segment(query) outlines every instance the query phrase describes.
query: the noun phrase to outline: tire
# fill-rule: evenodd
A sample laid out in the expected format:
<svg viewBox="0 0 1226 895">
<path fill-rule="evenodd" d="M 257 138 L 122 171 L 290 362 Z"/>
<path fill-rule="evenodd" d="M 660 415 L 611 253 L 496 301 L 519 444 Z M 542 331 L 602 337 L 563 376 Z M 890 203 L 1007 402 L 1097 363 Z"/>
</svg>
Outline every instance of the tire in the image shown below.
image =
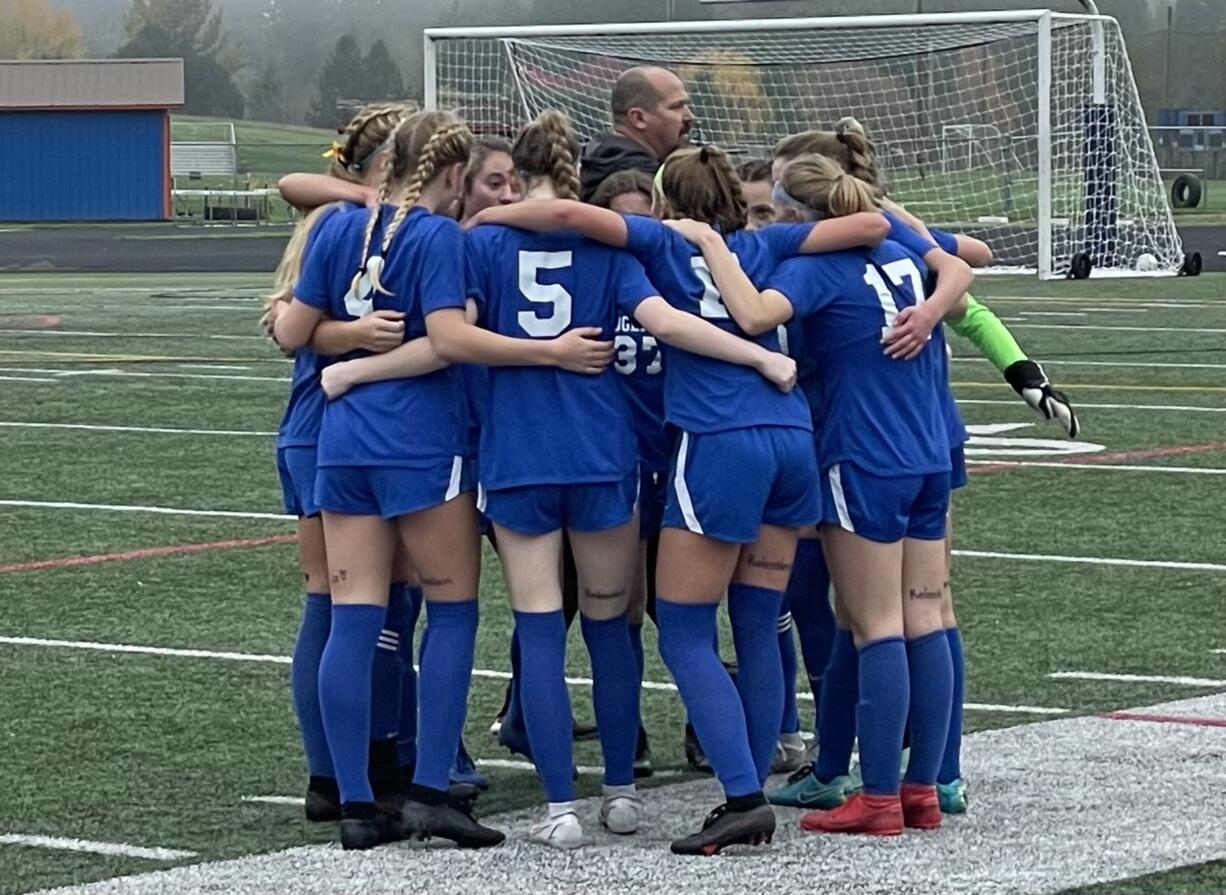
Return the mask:
<svg viewBox="0 0 1226 895">
<path fill-rule="evenodd" d="M 1184 276 L 1195 277 L 1199 276 L 1202 270 L 1202 255 L 1198 252 L 1193 252 L 1186 256 L 1178 275 Z"/>
<path fill-rule="evenodd" d="M 1089 278 L 1093 265 L 1088 253 L 1079 253 L 1074 255 L 1071 261 L 1070 267 L 1067 273 L 1067 278 L 1080 280 Z"/>
<path fill-rule="evenodd" d="M 1182 208 L 1186 209 L 1195 208 L 1200 204 L 1203 192 L 1202 183 L 1197 176 L 1190 174 L 1181 174 L 1173 182 L 1171 188 L 1171 203 L 1174 208 Z"/>
</svg>

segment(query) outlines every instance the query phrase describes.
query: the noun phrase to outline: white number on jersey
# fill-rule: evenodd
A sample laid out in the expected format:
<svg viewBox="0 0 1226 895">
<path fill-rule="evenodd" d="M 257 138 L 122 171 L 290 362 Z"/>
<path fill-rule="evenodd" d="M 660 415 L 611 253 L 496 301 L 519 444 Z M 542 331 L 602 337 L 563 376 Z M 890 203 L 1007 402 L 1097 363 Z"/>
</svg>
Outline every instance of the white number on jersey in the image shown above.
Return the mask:
<svg viewBox="0 0 1226 895">
<path fill-rule="evenodd" d="M 615 347 L 617 354 L 615 365 L 618 372 L 627 375 L 633 374 L 637 367 L 639 346 L 633 337 L 626 335 L 618 335 L 615 339 Z M 655 338 L 645 334 L 642 338 L 642 352 L 646 354 L 655 352 L 645 368 L 645 373 L 649 375 L 659 374 L 662 368 L 662 362 L 661 353 Z"/>
<path fill-rule="evenodd" d="M 707 319 L 729 319 L 730 315 L 722 300 L 722 297 L 715 285 L 708 265 L 702 254 L 691 258 L 692 269 L 703 285 L 704 293 L 699 305 L 700 316 Z"/>
<path fill-rule="evenodd" d="M 538 271 L 542 269 L 555 270 L 569 268 L 572 263 L 572 252 L 568 250 L 558 252 L 520 251 L 518 259 L 518 283 L 521 294 L 531 302 L 541 307 L 518 312 L 517 319 L 522 329 L 532 337 L 556 337 L 567 329 L 572 320 L 572 297 L 561 284 L 540 284 L 536 279 Z M 548 309 L 548 316 L 539 316 L 538 310 L 545 310 L 546 305 Z"/>
<path fill-rule="evenodd" d="M 919 307 L 925 300 L 923 280 L 913 260 L 908 257 L 885 264 L 882 268 L 893 284 L 900 287 L 909 280 L 915 299 L 915 305 Z M 871 264 L 866 266 L 864 281 L 874 289 L 884 312 L 885 321 L 882 330 L 882 336 L 888 334 L 900 310 L 893 294 L 882 277 L 878 268 Z"/>
<path fill-rule="evenodd" d="M 381 271 L 383 261 L 382 257 L 376 255 L 369 258 L 360 276 L 355 278 L 345 296 L 345 303 L 346 311 L 353 317 L 360 319 L 373 312 L 373 296 L 374 290 L 371 280 L 372 276 Z"/>
</svg>

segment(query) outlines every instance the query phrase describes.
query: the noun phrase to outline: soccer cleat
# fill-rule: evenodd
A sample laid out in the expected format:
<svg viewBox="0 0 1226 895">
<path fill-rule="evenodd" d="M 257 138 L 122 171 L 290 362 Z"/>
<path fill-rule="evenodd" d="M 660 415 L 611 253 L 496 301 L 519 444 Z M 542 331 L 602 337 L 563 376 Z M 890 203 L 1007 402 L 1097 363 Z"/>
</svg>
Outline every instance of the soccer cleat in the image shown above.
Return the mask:
<svg viewBox="0 0 1226 895">
<path fill-rule="evenodd" d="M 495 719 L 489 728 L 491 735 L 497 738 L 510 707 L 513 683 L 508 681 L 504 695 L 504 700 L 497 714 Z"/>
<path fill-rule="evenodd" d="M 555 848 L 568 850 L 578 848 L 591 843 L 591 839 L 584 832 L 577 815 L 574 811 L 566 811 L 555 816 L 547 816 L 545 820 L 532 826 L 529 832 L 530 841 Z"/>
<path fill-rule="evenodd" d="M 526 729 L 522 724 L 513 724 L 504 720 L 498 735 L 499 744 L 506 748 L 513 754 L 521 755 L 531 761 L 532 759 L 531 748 Z"/>
<path fill-rule="evenodd" d="M 402 830 L 398 818 L 376 803 L 364 802 L 352 802 L 341 805 L 340 835 L 342 848 L 346 850 L 364 850 L 403 839 Z"/>
<path fill-rule="evenodd" d="M 672 842 L 671 850 L 674 854 L 713 856 L 729 845 L 758 845 L 771 842 L 776 826 L 774 813 L 769 805 L 764 804 L 742 811 L 731 811 L 726 804 L 717 807 L 707 816 L 699 832 Z"/>
<path fill-rule="evenodd" d="M 462 740 L 459 744 L 455 761 L 449 772 L 449 781 L 453 784 L 468 784 L 482 790 L 488 789 L 490 785 L 489 779 L 478 771 Z"/>
<path fill-rule="evenodd" d="M 304 802 L 306 819 L 312 822 L 329 822 L 341 820 L 340 798 L 336 778 L 311 775 Z"/>
<path fill-rule="evenodd" d="M 639 779 L 649 777 L 655 772 L 652 763 L 652 757 L 645 729 L 640 727 L 633 768 L 634 778 Z"/>
<path fill-rule="evenodd" d="M 714 773 L 698 740 L 692 725 L 687 723 L 685 727 L 684 742 L 684 751 L 688 765 L 696 770 L 708 773 Z"/>
<path fill-rule="evenodd" d="M 786 784 L 767 793 L 767 800 L 773 805 L 824 810 L 830 810 L 843 804 L 856 787 L 852 778 L 848 775 L 835 776 L 830 782 L 823 782 L 814 777 L 812 764 L 796 770 Z"/>
<path fill-rule="evenodd" d="M 799 733 L 782 733 L 779 738 L 770 771 L 772 774 L 783 773 L 791 774 L 797 770 L 805 763 L 806 747 L 804 740 Z"/>
<path fill-rule="evenodd" d="M 967 786 L 961 778 L 957 778 L 948 783 L 937 783 L 936 787 L 941 813 L 955 815 L 966 813 L 968 805 Z"/>
<path fill-rule="evenodd" d="M 901 835 L 904 827 L 904 817 L 899 795 L 875 796 L 859 791 L 850 796 L 844 804 L 832 810 L 809 812 L 802 817 L 800 823 L 802 829 L 809 832 L 838 833 L 877 835 Z"/>
<path fill-rule="evenodd" d="M 615 834 L 625 835 L 635 833 L 640 823 L 642 812 L 641 798 L 634 792 L 622 792 L 610 793 L 606 792 L 602 799 L 599 815 L 601 824 Z"/>
<path fill-rule="evenodd" d="M 420 840 L 437 838 L 453 841 L 458 848 L 467 849 L 485 848 L 500 845 L 505 839 L 505 834 L 498 830 L 484 826 L 477 821 L 473 812 L 475 795 L 467 799 L 450 796 L 443 802 L 428 804 L 411 796 L 405 802 L 400 816 L 405 837 Z"/>
<path fill-rule="evenodd" d="M 860 764 L 858 761 L 850 768 L 849 775 L 852 781 L 852 790 L 858 790 L 863 788 L 863 783 Z M 899 776 L 900 783 L 905 775 L 909 765 L 910 753 L 910 748 L 908 746 L 902 750 L 901 754 Z"/>
<path fill-rule="evenodd" d="M 940 828 L 942 815 L 935 785 L 903 783 L 901 787 L 900 798 L 905 826 L 909 828 L 929 830 Z"/>
</svg>

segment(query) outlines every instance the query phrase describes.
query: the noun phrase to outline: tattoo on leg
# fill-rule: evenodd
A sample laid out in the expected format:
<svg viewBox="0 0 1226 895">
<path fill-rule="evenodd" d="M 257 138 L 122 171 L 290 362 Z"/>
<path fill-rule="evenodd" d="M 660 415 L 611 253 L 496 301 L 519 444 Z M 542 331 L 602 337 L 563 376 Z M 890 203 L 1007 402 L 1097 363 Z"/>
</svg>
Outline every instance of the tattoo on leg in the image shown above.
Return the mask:
<svg viewBox="0 0 1226 895">
<path fill-rule="evenodd" d="M 940 599 L 942 595 L 942 590 L 933 590 L 926 587 L 919 590 L 913 588 L 909 590 L 909 596 L 911 600 L 928 599 Z"/>
<path fill-rule="evenodd" d="M 776 559 L 771 559 L 757 556 L 750 552 L 747 557 L 747 563 L 751 568 L 760 569 L 768 571 L 790 571 L 792 567 L 792 563 L 784 560 Z"/>
<path fill-rule="evenodd" d="M 620 599 L 626 596 L 627 592 L 624 588 L 605 592 L 599 591 L 595 591 L 585 587 L 584 594 L 587 598 L 597 600 L 613 600 Z"/>
<path fill-rule="evenodd" d="M 449 585 L 453 583 L 453 579 L 449 577 L 434 578 L 423 575 L 421 577 L 421 582 L 423 586 L 437 587 Z"/>
<path fill-rule="evenodd" d="M 947 580 L 943 581 L 942 589 L 947 591 L 951 589 L 951 581 L 947 579 Z"/>
<path fill-rule="evenodd" d="M 331 576 L 331 580 L 334 585 L 347 581 L 347 569 L 339 569 Z"/>
</svg>

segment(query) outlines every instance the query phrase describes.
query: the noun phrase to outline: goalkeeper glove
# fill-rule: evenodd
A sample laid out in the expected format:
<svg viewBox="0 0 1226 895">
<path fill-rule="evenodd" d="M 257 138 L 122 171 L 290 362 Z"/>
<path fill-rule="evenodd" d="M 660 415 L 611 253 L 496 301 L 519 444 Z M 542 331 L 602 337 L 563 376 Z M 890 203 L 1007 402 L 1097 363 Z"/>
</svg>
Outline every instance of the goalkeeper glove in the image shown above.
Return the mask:
<svg viewBox="0 0 1226 895">
<path fill-rule="evenodd" d="M 1079 432 L 1079 424 L 1075 413 L 1064 393 L 1052 387 L 1042 367 L 1036 362 L 1026 359 L 1011 364 L 1004 372 L 1005 378 L 1011 386 L 1032 408 L 1046 419 L 1056 419 L 1070 438 L 1076 438 Z"/>
</svg>

